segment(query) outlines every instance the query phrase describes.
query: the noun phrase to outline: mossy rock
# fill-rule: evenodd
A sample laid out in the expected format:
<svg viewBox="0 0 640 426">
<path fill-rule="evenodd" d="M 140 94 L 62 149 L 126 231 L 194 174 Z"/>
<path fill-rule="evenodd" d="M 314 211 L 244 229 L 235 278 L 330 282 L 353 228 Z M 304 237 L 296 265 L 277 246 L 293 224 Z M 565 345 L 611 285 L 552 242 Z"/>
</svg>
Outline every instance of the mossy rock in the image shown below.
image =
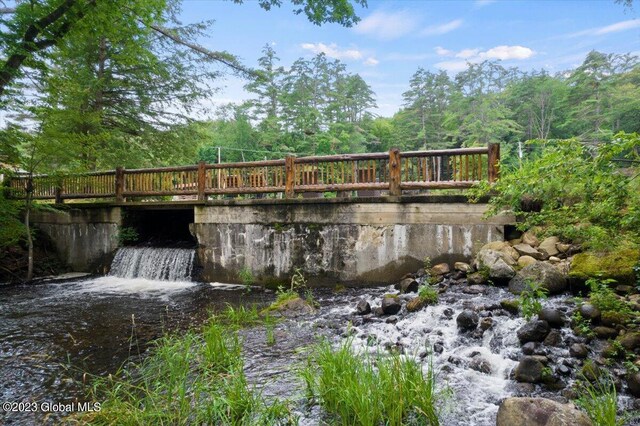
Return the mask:
<svg viewBox="0 0 640 426">
<path fill-rule="evenodd" d="M 618 325 L 625 325 L 633 320 L 631 316 L 627 314 L 615 311 L 606 311 L 601 313 L 601 321 L 604 325 L 612 327 Z"/>
<path fill-rule="evenodd" d="M 500 301 L 500 304 L 503 309 L 513 314 L 518 314 L 520 309 L 519 306 L 519 301 L 516 299 L 505 299 Z"/>
<path fill-rule="evenodd" d="M 570 277 L 585 280 L 595 277 L 600 277 L 604 279 L 614 279 L 621 284 L 635 284 L 635 276 L 633 268 L 640 261 L 640 250 L 628 249 L 621 249 L 615 252 L 606 254 L 593 253 L 587 252 L 578 254 L 574 256 L 569 274 Z"/>
</svg>

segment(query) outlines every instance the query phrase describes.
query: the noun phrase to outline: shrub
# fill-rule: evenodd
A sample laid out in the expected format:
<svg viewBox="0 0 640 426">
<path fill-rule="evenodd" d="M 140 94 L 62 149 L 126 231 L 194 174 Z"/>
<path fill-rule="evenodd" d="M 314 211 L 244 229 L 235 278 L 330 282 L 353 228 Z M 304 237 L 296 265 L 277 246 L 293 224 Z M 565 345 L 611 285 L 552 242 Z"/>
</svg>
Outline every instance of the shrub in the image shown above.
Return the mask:
<svg viewBox="0 0 640 426">
<path fill-rule="evenodd" d="M 527 288 L 521 292 L 518 301 L 520 309 L 525 319 L 529 320 L 540 312 L 542 308 L 541 299 L 545 299 L 547 296 L 547 290 L 538 283 L 531 281 L 527 281 Z"/>
</svg>

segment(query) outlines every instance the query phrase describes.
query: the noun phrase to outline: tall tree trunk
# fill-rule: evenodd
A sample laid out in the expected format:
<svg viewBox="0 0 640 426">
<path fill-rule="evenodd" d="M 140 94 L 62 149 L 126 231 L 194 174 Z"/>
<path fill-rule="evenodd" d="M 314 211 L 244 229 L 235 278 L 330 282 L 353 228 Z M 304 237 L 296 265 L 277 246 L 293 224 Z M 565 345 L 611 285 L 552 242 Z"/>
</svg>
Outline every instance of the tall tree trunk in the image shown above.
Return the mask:
<svg viewBox="0 0 640 426">
<path fill-rule="evenodd" d="M 25 210 L 24 223 L 27 235 L 28 253 L 28 266 L 26 279 L 29 281 L 33 279 L 34 260 L 33 257 L 33 239 L 31 234 L 30 223 L 30 214 L 32 205 L 33 189 L 33 185 L 32 178 L 30 175 L 27 185 L 27 194 Z"/>
</svg>

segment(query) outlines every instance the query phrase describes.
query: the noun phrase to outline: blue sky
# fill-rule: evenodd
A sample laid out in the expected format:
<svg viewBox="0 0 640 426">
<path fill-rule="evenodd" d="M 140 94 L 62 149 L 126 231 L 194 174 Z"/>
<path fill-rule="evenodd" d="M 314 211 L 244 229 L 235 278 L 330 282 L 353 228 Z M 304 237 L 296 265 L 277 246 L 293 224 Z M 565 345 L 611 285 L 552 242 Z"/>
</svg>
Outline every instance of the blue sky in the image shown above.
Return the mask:
<svg viewBox="0 0 640 426">
<path fill-rule="evenodd" d="M 227 1 L 185 0 L 181 17 L 186 24 L 212 18 L 215 22 L 201 43 L 213 50 L 226 50 L 239 56 L 245 65 L 255 66 L 265 44 L 271 43 L 286 68 L 299 57 L 311 57 L 320 51 L 347 64 L 349 72 L 358 73 L 369 83 L 377 95 L 378 107 L 374 112 L 383 116 L 391 116 L 402 104 L 402 92 L 407 90 L 410 76 L 420 67 L 433 71 L 443 69 L 453 74 L 463 69 L 467 61 L 476 62 L 485 59 L 499 59 L 504 66 L 516 66 L 524 70 L 543 68 L 553 73 L 577 67 L 589 51 L 593 49 L 608 53 L 640 53 L 640 5 L 629 11 L 612 0 L 552 1 L 497 1 L 483 0 L 471 1 L 370 1 L 367 9 L 358 8 L 357 12 L 363 21 L 350 29 L 335 24 L 313 25 L 302 15 L 294 15 L 288 2 L 266 13 L 252 0 L 240 5 Z M 224 88 L 210 103 L 238 102 L 249 97 L 242 88 L 246 81 L 230 77 L 223 82 Z"/>
</svg>

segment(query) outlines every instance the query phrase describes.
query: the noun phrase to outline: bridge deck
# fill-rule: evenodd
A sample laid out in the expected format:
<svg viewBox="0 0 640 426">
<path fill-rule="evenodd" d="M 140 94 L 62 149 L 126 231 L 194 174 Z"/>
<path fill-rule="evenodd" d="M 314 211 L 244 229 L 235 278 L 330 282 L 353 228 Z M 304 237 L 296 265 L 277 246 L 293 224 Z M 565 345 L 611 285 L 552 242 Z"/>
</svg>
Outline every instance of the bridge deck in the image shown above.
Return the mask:
<svg viewBox="0 0 640 426">
<path fill-rule="evenodd" d="M 493 144 L 486 147 L 445 150 L 402 152 L 394 148 L 387 153 L 376 153 L 304 157 L 289 157 L 279 160 L 238 163 L 208 164 L 201 162 L 197 165 L 146 169 L 129 169 L 119 168 L 111 171 L 61 175 L 16 176 L 7 180 L 8 196 L 21 200 L 30 196 L 35 199 L 50 199 L 60 203 L 67 199 L 101 200 L 110 199 L 112 204 L 155 203 L 171 206 L 200 204 L 213 198 L 242 196 L 256 198 L 253 202 L 284 202 L 289 199 L 297 203 L 329 193 L 338 200 L 352 196 L 355 191 L 357 196 L 374 197 L 379 201 L 386 197 L 398 197 L 416 190 L 435 189 L 466 189 L 483 180 L 494 182 L 498 177 L 499 145 Z"/>
</svg>

